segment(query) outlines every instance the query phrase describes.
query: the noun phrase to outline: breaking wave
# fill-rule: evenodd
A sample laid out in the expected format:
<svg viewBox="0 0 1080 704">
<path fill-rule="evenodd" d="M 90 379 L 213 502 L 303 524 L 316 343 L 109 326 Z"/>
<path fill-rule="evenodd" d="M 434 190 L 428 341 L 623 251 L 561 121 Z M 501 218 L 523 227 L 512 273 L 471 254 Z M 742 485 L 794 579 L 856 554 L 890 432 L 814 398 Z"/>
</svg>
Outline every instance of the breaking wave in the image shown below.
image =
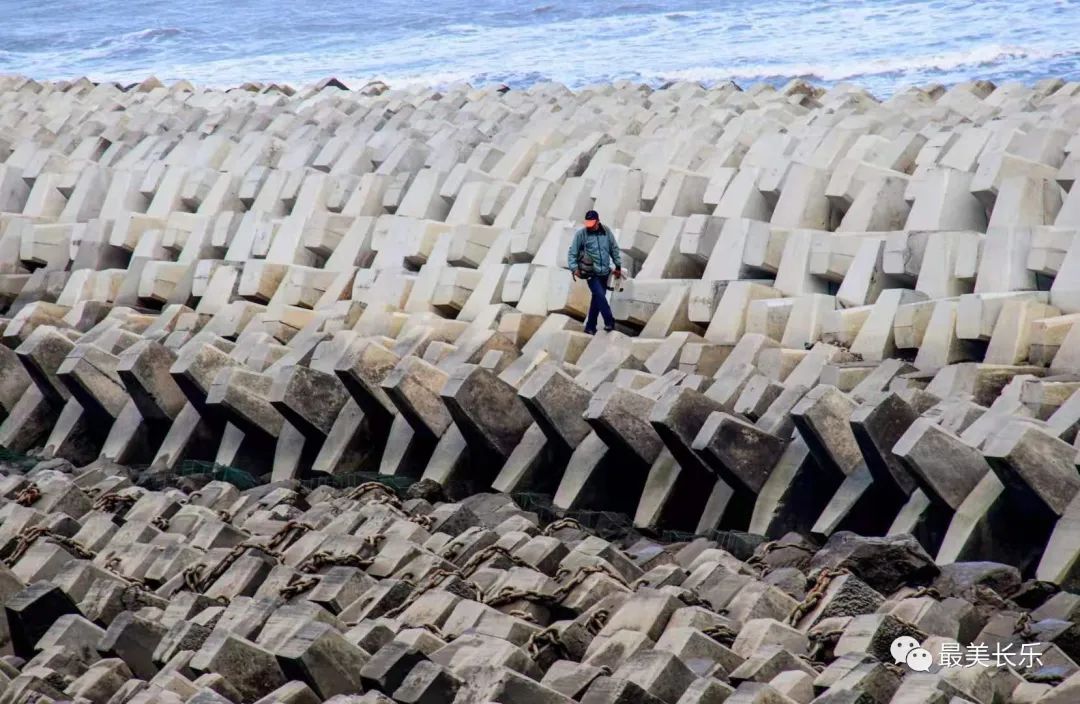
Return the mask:
<svg viewBox="0 0 1080 704">
<path fill-rule="evenodd" d="M 828 2 L 723 0 L 582 0 L 570 4 L 539 0 L 324 0 L 318 4 L 267 0 L 192 0 L 155 7 L 154 24 L 121 3 L 80 3 L 59 15 L 44 4 L 0 0 L 0 73 L 18 73 L 40 78 L 72 78 L 85 75 L 97 80 L 137 81 L 154 74 L 164 81 L 185 78 L 205 85 L 224 86 L 250 81 L 308 83 L 332 74 L 359 84 L 377 78 L 393 84 L 504 83 L 523 88 L 538 81 L 557 80 L 574 87 L 618 79 L 660 83 L 670 80 L 784 82 L 797 76 L 827 84 L 852 80 L 884 97 L 912 83 L 951 83 L 972 78 L 1031 81 L 1050 76 L 1080 80 L 1080 0 L 983 0 L 977 3 L 927 2 L 920 0 L 832 0 Z"/>
<path fill-rule="evenodd" d="M 973 77 L 979 77 L 979 69 L 1010 61 L 1021 60 L 1041 61 L 1065 58 L 1080 58 L 1078 52 L 989 45 L 966 51 L 958 51 L 932 55 L 875 59 L 859 62 L 845 62 L 833 64 L 763 64 L 728 68 L 699 66 L 657 74 L 656 79 L 696 81 L 707 83 L 726 80 L 777 78 L 800 78 L 828 83 L 851 80 L 873 76 L 900 76 L 913 74 L 955 71 L 959 69 L 970 69 Z"/>
</svg>

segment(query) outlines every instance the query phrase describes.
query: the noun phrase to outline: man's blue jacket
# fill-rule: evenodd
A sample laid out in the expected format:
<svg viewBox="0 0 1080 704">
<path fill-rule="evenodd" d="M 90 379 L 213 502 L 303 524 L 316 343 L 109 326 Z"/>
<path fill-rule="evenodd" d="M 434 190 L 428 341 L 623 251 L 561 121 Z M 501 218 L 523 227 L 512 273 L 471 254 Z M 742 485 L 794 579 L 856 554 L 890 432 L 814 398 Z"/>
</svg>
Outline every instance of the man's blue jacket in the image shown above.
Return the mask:
<svg viewBox="0 0 1080 704">
<path fill-rule="evenodd" d="M 584 227 L 577 230 L 572 240 L 568 253 L 568 264 L 571 271 L 576 271 L 580 268 L 588 275 L 606 276 L 612 272 L 613 268 L 621 268 L 621 257 L 617 242 L 609 229 L 601 223 L 596 232 L 590 232 Z M 592 260 L 592 268 L 579 266 L 579 256 L 584 242 L 584 250 Z"/>
</svg>

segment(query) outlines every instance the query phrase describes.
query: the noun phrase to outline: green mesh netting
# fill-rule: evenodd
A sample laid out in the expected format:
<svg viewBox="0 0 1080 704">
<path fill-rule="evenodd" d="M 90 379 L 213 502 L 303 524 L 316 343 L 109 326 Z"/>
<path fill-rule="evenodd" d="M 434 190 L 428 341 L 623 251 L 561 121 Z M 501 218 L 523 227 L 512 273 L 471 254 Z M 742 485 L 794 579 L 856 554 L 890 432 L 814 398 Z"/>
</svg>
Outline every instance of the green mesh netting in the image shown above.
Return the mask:
<svg viewBox="0 0 1080 704">
<path fill-rule="evenodd" d="M 735 556 L 737 559 L 745 561 L 753 555 L 757 547 L 767 541 L 766 537 L 742 531 L 732 530 L 716 530 L 705 536 L 717 543 L 719 548 L 723 549 Z"/>
<path fill-rule="evenodd" d="M 185 460 L 176 471 L 177 476 L 205 475 L 216 481 L 223 481 L 231 484 L 241 490 L 250 489 L 262 483 L 258 478 L 246 471 L 233 467 L 217 464 L 212 462 L 195 460 Z"/>
<path fill-rule="evenodd" d="M 613 542 L 620 541 L 629 543 L 639 539 L 641 535 L 634 526 L 631 518 L 627 515 L 622 513 L 606 511 L 569 511 L 566 515 L 578 521 L 581 525 L 600 537 Z"/>
<path fill-rule="evenodd" d="M 309 490 L 323 486 L 328 486 L 338 489 L 347 489 L 356 487 L 368 482 L 377 482 L 395 490 L 400 493 L 406 491 L 418 479 L 409 477 L 381 475 L 374 472 L 357 472 L 348 474 L 334 475 L 322 475 L 301 480 L 300 484 Z"/>
<path fill-rule="evenodd" d="M 552 504 L 552 497 L 548 495 L 533 493 L 515 493 L 510 496 L 520 508 L 525 511 L 535 513 L 542 524 L 545 525 L 562 517 L 562 515 Z"/>
<path fill-rule="evenodd" d="M 701 537 L 691 532 L 673 530 L 657 531 L 656 536 L 659 541 L 666 543 L 689 542 Z"/>
<path fill-rule="evenodd" d="M 30 469 L 40 461 L 39 458 L 35 458 L 6 448 L 0 447 L 0 465 L 5 465 L 10 468 L 19 471 L 24 472 Z"/>
<path fill-rule="evenodd" d="M 626 546 L 646 536 L 664 543 L 688 542 L 698 538 L 705 537 L 716 542 L 718 546 L 740 559 L 748 559 L 764 538 L 740 531 L 715 530 L 703 535 L 685 531 L 636 529 L 630 515 L 616 511 L 564 510 L 554 506 L 551 495 L 538 493 L 515 493 L 510 496 L 519 508 L 536 515 L 541 525 L 545 526 L 564 518 L 575 519 L 584 529 L 599 537 Z M 325 486 L 345 491 L 369 482 L 376 482 L 393 490 L 397 495 L 404 497 L 411 486 L 420 481 L 417 477 L 379 475 L 375 472 L 355 472 L 346 474 L 309 476 L 298 483 L 308 491 Z M 186 476 L 203 476 L 209 479 L 228 482 L 243 491 L 265 483 L 266 476 L 261 478 L 241 469 L 205 461 L 187 460 L 170 476 L 161 477 L 167 485 L 171 479 Z M 441 489 L 451 502 L 476 493 L 491 490 L 466 482 L 452 482 Z M 29 469 L 38 460 L 0 449 L 0 462 L 25 463 Z"/>
<path fill-rule="evenodd" d="M 613 542 L 617 541 L 632 542 L 643 536 L 634 526 L 631 517 L 621 512 L 585 510 L 564 510 L 553 506 L 551 495 L 532 493 L 516 493 L 511 495 L 517 505 L 523 510 L 535 513 L 543 526 L 564 518 L 570 518 L 575 520 L 584 528 L 600 537 Z"/>
</svg>

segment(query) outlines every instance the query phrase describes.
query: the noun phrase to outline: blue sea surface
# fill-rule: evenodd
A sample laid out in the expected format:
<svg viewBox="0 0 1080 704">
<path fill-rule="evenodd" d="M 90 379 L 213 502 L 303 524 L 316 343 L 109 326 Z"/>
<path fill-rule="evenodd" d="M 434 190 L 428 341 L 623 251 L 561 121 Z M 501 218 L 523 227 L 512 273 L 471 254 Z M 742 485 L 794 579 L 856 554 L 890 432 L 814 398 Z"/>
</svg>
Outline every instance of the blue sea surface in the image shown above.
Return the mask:
<svg viewBox="0 0 1080 704">
<path fill-rule="evenodd" d="M 1080 81 L 1080 0 L 802 0 L 731 0 L 691 1 L 579 0 L 571 3 L 546 0 L 320 0 L 301 2 L 279 0 L 83 1 L 0 0 L 0 74 L 15 73 L 42 79 L 89 77 L 95 80 L 138 81 L 152 74 L 163 80 L 188 79 L 205 85 L 228 86 L 248 81 L 311 82 L 333 74 L 351 85 L 378 78 L 394 85 L 500 82 L 516 88 L 551 79 L 575 87 L 619 78 L 656 84 L 675 79 L 781 83 L 798 76 L 826 85 L 852 81 L 884 97 L 906 86 L 980 78 L 1032 82 L 1050 76 Z"/>
</svg>

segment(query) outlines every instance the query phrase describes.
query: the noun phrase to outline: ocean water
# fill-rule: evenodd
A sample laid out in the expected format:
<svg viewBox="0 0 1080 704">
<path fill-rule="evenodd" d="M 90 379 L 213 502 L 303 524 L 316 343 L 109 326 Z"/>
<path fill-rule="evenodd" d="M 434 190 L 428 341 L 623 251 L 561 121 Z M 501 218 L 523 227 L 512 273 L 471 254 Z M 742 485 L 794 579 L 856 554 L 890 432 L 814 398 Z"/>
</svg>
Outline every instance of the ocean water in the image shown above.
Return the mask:
<svg viewBox="0 0 1080 704">
<path fill-rule="evenodd" d="M 305 83 L 333 74 L 351 85 L 378 78 L 394 85 L 501 82 L 516 88 L 551 79 L 573 87 L 620 78 L 656 84 L 675 79 L 781 83 L 798 76 L 826 85 L 854 81 L 884 97 L 905 86 L 979 78 L 1033 82 L 1046 76 L 1080 80 L 1080 0 L 701 0 L 697 1 L 579 0 L 565 3 L 548 0 L 176 0 L 61 0 L 0 0 L 0 72 L 50 79 L 87 76 L 95 80 L 137 81 L 154 74 L 163 81 L 184 78 L 210 86 L 231 86 L 250 80 Z"/>
</svg>

